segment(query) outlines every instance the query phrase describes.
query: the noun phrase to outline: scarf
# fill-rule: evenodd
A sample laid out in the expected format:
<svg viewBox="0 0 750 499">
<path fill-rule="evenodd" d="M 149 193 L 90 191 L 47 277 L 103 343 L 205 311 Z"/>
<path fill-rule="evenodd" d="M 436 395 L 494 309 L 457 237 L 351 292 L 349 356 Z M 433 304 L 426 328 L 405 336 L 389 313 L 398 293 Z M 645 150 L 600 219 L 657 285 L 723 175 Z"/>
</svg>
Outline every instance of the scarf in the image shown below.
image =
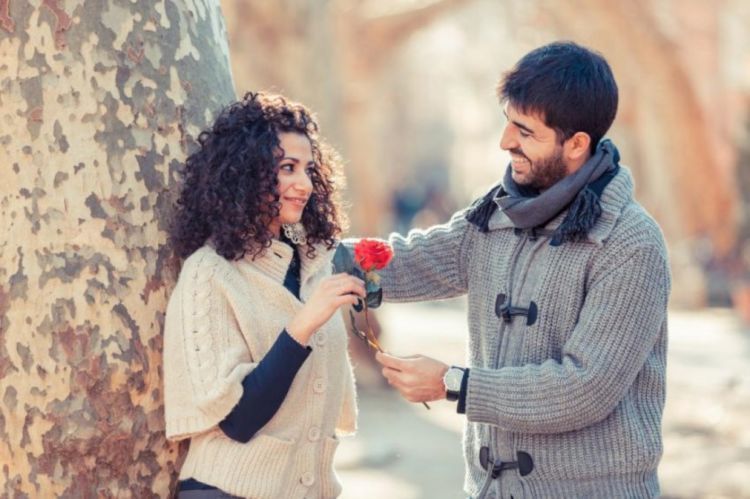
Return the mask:
<svg viewBox="0 0 750 499">
<path fill-rule="evenodd" d="M 466 216 L 467 220 L 478 227 L 481 232 L 488 232 L 489 219 L 496 209 L 500 208 L 510 219 L 517 229 L 534 229 L 543 226 L 564 210 L 568 210 L 564 220 L 554 232 L 550 244 L 556 247 L 564 242 L 582 241 L 601 215 L 600 196 L 606 186 L 616 174 L 619 169 L 619 152 L 610 140 L 604 140 L 599 143 L 594 154 L 575 172 L 565 177 L 543 192 L 539 193 L 518 184 L 512 179 L 512 168 L 509 164 L 502 183 L 492 188 L 485 196 L 474 203 Z"/>
</svg>

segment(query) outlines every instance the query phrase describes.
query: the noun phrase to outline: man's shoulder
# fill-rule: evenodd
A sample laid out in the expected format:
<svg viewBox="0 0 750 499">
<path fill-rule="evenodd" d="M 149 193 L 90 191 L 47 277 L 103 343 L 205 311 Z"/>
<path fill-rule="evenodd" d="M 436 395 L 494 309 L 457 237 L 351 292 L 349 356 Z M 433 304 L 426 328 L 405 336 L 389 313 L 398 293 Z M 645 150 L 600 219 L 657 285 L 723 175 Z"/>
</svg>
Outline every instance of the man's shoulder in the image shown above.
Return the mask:
<svg viewBox="0 0 750 499">
<path fill-rule="evenodd" d="M 634 199 L 624 206 L 619 222 L 615 228 L 615 232 L 633 237 L 642 238 L 644 242 L 658 244 L 664 246 L 664 237 L 661 227 L 651 213 L 637 201 Z"/>
<path fill-rule="evenodd" d="M 605 260 L 620 261 L 627 259 L 631 256 L 644 251 L 653 255 L 656 260 L 661 261 L 661 265 L 668 265 L 668 252 L 664 236 L 660 226 L 653 216 L 637 201 L 631 200 L 624 207 L 608 238 L 603 242 L 601 253 Z"/>
<path fill-rule="evenodd" d="M 670 268 L 668 250 L 661 229 L 656 221 L 643 206 L 633 200 L 624 205 L 619 218 L 606 239 L 593 251 L 588 278 L 594 283 L 614 273 L 646 272 L 653 280 L 652 284 L 668 291 L 670 287 Z"/>
</svg>

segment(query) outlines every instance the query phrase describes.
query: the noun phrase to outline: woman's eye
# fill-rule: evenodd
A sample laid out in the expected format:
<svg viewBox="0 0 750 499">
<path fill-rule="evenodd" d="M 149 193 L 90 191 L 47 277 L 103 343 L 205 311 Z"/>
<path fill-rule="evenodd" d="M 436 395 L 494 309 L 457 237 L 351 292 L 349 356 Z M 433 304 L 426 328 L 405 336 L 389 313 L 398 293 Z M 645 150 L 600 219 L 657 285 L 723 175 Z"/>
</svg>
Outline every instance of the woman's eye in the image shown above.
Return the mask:
<svg viewBox="0 0 750 499">
<path fill-rule="evenodd" d="M 294 165 L 290 164 L 283 164 L 280 166 L 280 170 L 289 171 L 291 171 L 290 172 L 294 170 Z"/>
</svg>

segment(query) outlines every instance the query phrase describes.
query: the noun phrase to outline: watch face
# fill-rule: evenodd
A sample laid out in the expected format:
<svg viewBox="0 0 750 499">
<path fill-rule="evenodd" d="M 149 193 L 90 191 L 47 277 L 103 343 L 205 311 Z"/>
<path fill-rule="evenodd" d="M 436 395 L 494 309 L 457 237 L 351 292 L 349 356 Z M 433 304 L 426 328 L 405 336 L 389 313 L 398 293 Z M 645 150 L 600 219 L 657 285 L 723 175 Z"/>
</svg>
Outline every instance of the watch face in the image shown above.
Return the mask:
<svg viewBox="0 0 750 499">
<path fill-rule="evenodd" d="M 460 390 L 460 386 L 463 375 L 463 371 L 460 369 L 452 367 L 447 372 L 445 376 L 445 382 L 446 388 L 450 391 L 456 392 Z"/>
</svg>

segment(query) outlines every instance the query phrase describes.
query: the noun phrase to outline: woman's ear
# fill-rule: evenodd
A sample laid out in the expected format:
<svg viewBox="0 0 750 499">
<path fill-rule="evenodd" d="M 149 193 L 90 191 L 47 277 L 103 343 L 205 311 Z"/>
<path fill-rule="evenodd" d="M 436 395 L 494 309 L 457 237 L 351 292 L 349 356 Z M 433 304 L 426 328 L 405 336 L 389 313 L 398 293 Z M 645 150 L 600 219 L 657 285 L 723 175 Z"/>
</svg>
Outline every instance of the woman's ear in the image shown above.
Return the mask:
<svg viewBox="0 0 750 499">
<path fill-rule="evenodd" d="M 576 162 L 587 159 L 590 151 L 591 138 L 587 133 L 578 131 L 565 142 L 565 153 L 569 161 Z"/>
</svg>

